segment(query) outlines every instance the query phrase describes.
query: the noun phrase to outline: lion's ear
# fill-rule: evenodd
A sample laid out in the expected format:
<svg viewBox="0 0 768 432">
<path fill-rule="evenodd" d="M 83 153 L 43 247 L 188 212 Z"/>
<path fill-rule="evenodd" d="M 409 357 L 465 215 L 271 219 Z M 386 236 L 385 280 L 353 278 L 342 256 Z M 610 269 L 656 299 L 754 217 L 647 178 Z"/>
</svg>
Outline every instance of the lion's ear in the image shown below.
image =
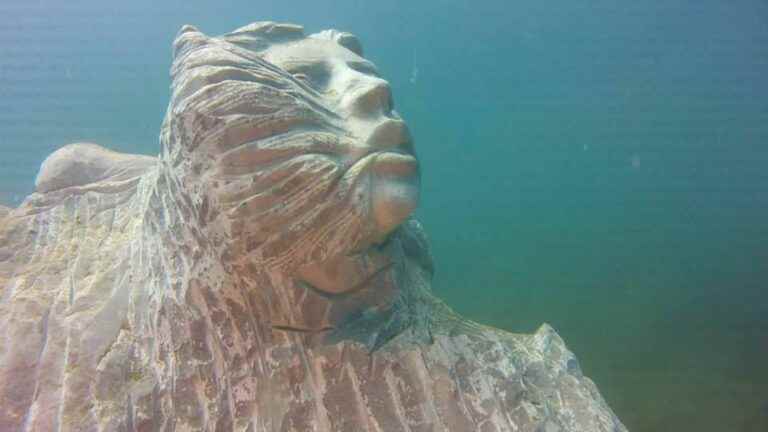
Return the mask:
<svg viewBox="0 0 768 432">
<path fill-rule="evenodd" d="M 316 39 L 329 40 L 335 42 L 345 48 L 362 57 L 364 56 L 362 44 L 359 39 L 353 34 L 332 29 L 327 29 L 309 36 Z"/>
<path fill-rule="evenodd" d="M 261 21 L 259 22 L 254 22 L 239 28 L 225 35 L 225 37 L 246 34 L 254 36 L 258 36 L 272 40 L 278 40 L 284 38 L 292 39 L 303 36 L 303 26 L 289 23 L 278 23 L 270 21 Z"/>
<path fill-rule="evenodd" d="M 220 37 L 222 40 L 253 51 L 260 51 L 268 47 L 272 44 L 299 39 L 304 37 L 303 27 L 299 25 L 284 23 L 277 23 L 269 21 L 255 22 L 239 28 Z"/>
<path fill-rule="evenodd" d="M 183 56 L 187 52 L 194 48 L 204 45 L 208 40 L 207 36 L 202 33 L 195 27 L 191 25 L 183 25 L 175 37 L 173 44 L 173 58 L 174 60 Z"/>
</svg>

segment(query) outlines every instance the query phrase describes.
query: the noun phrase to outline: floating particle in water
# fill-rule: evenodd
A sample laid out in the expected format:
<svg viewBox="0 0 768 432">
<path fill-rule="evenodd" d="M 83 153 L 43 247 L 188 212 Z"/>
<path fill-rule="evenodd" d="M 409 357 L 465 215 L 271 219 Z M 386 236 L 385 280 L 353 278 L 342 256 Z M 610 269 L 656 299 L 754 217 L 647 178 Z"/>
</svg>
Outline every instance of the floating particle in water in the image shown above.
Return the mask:
<svg viewBox="0 0 768 432">
<path fill-rule="evenodd" d="M 636 155 L 632 155 L 631 160 L 631 166 L 636 169 L 640 167 L 641 163 L 641 160 L 639 156 L 635 154 Z"/>
<path fill-rule="evenodd" d="M 583 147 L 583 151 L 587 151 L 589 150 L 589 146 L 588 144 L 584 144 Z"/>
<path fill-rule="evenodd" d="M 533 42 L 537 40 L 539 36 L 538 32 L 532 31 L 523 31 L 521 35 L 521 39 L 525 42 Z"/>
<path fill-rule="evenodd" d="M 415 84 L 417 82 L 419 74 L 419 68 L 416 66 L 414 66 L 412 70 L 411 76 L 409 79 L 409 80 L 411 84 Z"/>
<path fill-rule="evenodd" d="M 420 71 L 418 65 L 416 49 L 414 48 L 413 52 L 412 53 L 412 66 L 411 73 L 409 78 L 409 82 L 413 85 L 414 84 L 418 81 Z"/>
</svg>

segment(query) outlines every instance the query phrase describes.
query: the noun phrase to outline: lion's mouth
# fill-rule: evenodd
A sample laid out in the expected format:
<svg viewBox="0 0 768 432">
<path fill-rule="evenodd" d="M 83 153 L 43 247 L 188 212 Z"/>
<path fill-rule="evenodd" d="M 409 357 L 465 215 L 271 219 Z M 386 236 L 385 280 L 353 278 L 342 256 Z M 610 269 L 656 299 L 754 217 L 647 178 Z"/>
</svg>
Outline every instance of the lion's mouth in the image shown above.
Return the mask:
<svg viewBox="0 0 768 432">
<path fill-rule="evenodd" d="M 374 162 L 372 164 L 372 168 L 375 173 L 381 176 L 391 176 L 404 177 L 417 175 L 418 169 L 418 161 L 413 155 L 396 152 L 388 151 L 376 154 Z"/>
<path fill-rule="evenodd" d="M 346 171 L 356 175 L 368 170 L 380 177 L 397 179 L 398 178 L 402 179 L 417 176 L 419 167 L 417 159 L 413 155 L 397 150 L 388 150 L 386 151 L 374 151 L 369 153 L 352 163 Z"/>
</svg>

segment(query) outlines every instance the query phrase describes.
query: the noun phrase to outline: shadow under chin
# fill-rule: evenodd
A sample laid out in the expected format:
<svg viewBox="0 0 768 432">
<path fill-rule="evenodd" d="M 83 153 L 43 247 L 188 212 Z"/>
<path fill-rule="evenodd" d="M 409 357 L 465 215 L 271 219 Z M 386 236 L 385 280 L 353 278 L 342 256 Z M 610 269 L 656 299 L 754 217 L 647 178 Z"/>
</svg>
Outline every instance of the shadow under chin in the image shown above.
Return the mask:
<svg viewBox="0 0 768 432">
<path fill-rule="evenodd" d="M 350 255 L 338 255 L 326 260 L 307 264 L 299 268 L 297 272 L 297 277 L 323 296 L 332 298 L 343 295 L 348 295 L 363 290 L 371 283 L 373 279 L 392 267 L 392 258 L 385 252 L 379 251 L 375 247 L 362 252 Z"/>
</svg>

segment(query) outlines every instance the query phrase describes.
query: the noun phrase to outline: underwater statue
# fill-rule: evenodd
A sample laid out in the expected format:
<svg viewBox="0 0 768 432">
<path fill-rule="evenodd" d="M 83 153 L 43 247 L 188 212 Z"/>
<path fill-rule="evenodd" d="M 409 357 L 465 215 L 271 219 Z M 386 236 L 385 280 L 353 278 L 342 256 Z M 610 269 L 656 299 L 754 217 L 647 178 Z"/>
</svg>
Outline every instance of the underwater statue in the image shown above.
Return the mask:
<svg viewBox="0 0 768 432">
<path fill-rule="evenodd" d="M 17 208 L 0 210 L 0 431 L 459 431 L 618 432 L 626 431 L 553 329 L 545 324 L 533 335 L 512 334 L 463 319 L 432 294 L 430 283 L 434 267 L 423 227 L 410 216 L 419 199 L 419 168 L 408 129 L 393 108 L 390 86 L 364 57 L 357 37 L 330 29 L 307 37 L 300 26 L 260 21 L 219 37 L 209 37 L 189 25 L 181 29 L 173 45 L 172 95 L 160 135 L 159 157 L 120 154 L 86 142 L 63 147 L 44 160 L 36 181 L 36 190 Z"/>
</svg>

